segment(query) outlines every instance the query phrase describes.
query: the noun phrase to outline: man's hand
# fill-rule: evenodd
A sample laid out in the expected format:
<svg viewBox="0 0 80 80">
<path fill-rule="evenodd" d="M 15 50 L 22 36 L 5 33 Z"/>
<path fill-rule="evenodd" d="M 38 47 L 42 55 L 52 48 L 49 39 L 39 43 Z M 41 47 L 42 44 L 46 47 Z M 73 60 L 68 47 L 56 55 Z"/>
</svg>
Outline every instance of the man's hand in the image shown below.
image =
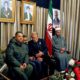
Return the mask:
<svg viewBox="0 0 80 80">
<path fill-rule="evenodd" d="M 61 51 L 65 51 L 66 49 L 65 48 L 61 48 Z"/>
<path fill-rule="evenodd" d="M 41 57 L 43 54 L 43 52 L 39 51 L 40 52 L 36 54 L 36 57 Z"/>
<path fill-rule="evenodd" d="M 63 54 L 66 49 L 65 48 L 61 48 L 60 50 L 61 54 L 62 52 Z"/>
<path fill-rule="evenodd" d="M 32 62 L 35 58 L 33 57 L 29 57 L 29 58 Z"/>
<path fill-rule="evenodd" d="M 27 68 L 27 65 L 28 64 L 24 63 L 20 65 L 20 69 L 25 70 L 23 69 Z"/>
<path fill-rule="evenodd" d="M 36 59 L 40 62 L 44 61 L 43 60 L 43 58 L 40 58 L 40 57 Z"/>
<path fill-rule="evenodd" d="M 65 52 L 61 50 L 60 53 L 63 54 Z"/>
<path fill-rule="evenodd" d="M 20 65 L 20 69 L 23 70 L 24 70 L 24 69 L 23 65 Z"/>
<path fill-rule="evenodd" d="M 26 67 L 27 69 L 27 64 L 25 63 L 23 63 L 24 70 Z"/>
</svg>

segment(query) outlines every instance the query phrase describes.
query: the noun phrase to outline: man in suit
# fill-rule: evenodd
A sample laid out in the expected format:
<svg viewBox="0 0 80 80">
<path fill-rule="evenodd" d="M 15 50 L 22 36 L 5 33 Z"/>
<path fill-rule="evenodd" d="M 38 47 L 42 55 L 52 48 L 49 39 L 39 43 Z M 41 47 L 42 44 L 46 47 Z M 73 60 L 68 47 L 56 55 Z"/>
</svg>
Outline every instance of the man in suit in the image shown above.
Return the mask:
<svg viewBox="0 0 80 80">
<path fill-rule="evenodd" d="M 2 8 L 1 9 L 1 18 L 12 18 L 12 12 L 9 6 L 9 2 L 7 1 L 5 1 Z"/>
<path fill-rule="evenodd" d="M 16 76 L 17 78 L 18 76 L 18 80 L 28 80 L 28 79 L 30 76 L 33 70 L 33 67 L 29 64 L 29 60 L 28 51 L 25 44 L 23 42 L 23 33 L 21 32 L 16 32 L 15 37 L 11 39 L 6 51 L 6 62 L 9 68 L 12 72 L 13 74 L 13 71 Z M 14 79 L 16 80 L 16 78 Z"/>
<path fill-rule="evenodd" d="M 27 20 L 32 20 L 32 16 L 30 8 L 30 6 L 26 6 L 26 12 L 24 14 L 24 19 Z"/>
<path fill-rule="evenodd" d="M 44 58 L 48 55 L 48 51 L 45 41 L 42 39 L 38 38 L 38 34 L 36 32 L 32 32 L 31 37 L 33 39 L 28 42 L 29 49 L 30 61 L 33 61 L 31 62 L 35 63 L 35 68 L 36 66 L 37 73 L 41 73 L 39 74 L 40 77 L 40 74 L 44 75 L 47 74 L 47 66 L 44 59 L 46 59 Z M 43 72 L 44 74 L 42 74 Z"/>
</svg>

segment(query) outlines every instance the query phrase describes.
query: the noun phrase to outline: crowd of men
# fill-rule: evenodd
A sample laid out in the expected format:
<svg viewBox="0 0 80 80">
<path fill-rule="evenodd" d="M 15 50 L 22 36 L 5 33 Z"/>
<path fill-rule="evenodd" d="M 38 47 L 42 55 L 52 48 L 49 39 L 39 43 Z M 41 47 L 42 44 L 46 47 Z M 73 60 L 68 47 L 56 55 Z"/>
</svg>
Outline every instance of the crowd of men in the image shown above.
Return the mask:
<svg viewBox="0 0 80 80">
<path fill-rule="evenodd" d="M 27 36 L 23 35 L 23 33 L 19 31 L 15 33 L 15 35 L 10 41 L 7 47 L 6 52 L 6 56 L 5 60 L 8 66 L 10 75 L 12 74 L 13 80 L 38 80 L 42 78 L 43 77 L 48 75 L 48 67 L 51 75 L 52 73 L 53 75 L 54 70 L 53 70 L 54 68 L 53 63 L 54 62 L 50 61 L 50 57 L 48 55 L 48 50 L 44 39 L 40 39 L 38 36 L 37 32 L 32 32 L 31 37 L 32 39 L 29 41 L 27 41 Z"/>
<path fill-rule="evenodd" d="M 63 72 L 68 66 L 68 62 L 67 53 L 65 41 L 63 37 L 62 37 L 60 33 L 61 33 L 61 28 L 57 28 L 55 29 L 56 33 L 53 37 L 52 39 L 53 45 L 53 52 L 51 56 L 48 55 L 48 51 L 45 40 L 38 37 L 38 33 L 36 32 L 32 32 L 31 35 L 31 40 L 29 41 L 27 41 L 27 36 L 23 35 L 23 33 L 19 31 L 15 33 L 15 35 L 10 41 L 7 47 L 6 52 L 6 56 L 5 61 L 7 64 L 9 69 L 9 73 L 12 74 L 13 80 L 15 79 L 16 80 L 39 80 L 44 77 L 49 75 L 47 74 L 49 73 L 50 75 L 54 73 L 54 69 L 56 69 L 56 67 L 59 71 Z M 57 59 L 55 60 L 59 61 L 55 66 L 55 64 L 53 59 Z M 57 67 L 58 65 L 58 69 Z"/>
</svg>

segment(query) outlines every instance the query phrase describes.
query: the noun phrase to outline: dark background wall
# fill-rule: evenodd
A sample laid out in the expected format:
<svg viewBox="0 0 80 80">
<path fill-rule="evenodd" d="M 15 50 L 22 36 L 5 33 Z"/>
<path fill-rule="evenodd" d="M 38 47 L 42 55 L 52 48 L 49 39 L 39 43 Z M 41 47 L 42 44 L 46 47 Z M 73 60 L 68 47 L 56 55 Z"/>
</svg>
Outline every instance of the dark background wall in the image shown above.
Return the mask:
<svg viewBox="0 0 80 80">
<path fill-rule="evenodd" d="M 50 0 L 30 0 L 37 3 L 37 6 L 44 7 L 44 8 L 48 8 Z M 52 0 L 53 4 L 53 8 L 55 8 L 60 9 L 60 0 Z M 22 0 L 17 0 L 20 1 Z"/>
</svg>

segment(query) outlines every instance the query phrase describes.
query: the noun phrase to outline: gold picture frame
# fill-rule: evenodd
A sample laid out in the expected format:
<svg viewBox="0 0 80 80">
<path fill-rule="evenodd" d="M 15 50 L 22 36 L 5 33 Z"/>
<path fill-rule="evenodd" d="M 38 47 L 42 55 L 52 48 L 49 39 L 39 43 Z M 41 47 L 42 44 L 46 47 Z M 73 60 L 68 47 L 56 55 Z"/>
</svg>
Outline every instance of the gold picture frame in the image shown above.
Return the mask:
<svg viewBox="0 0 80 80">
<path fill-rule="evenodd" d="M 36 16 L 36 3 L 32 2 L 30 2 L 22 1 L 21 12 L 21 23 L 24 24 L 35 24 Z"/>
<path fill-rule="evenodd" d="M 15 20 L 15 0 L 0 0 L 0 22 L 14 22 Z"/>
</svg>

